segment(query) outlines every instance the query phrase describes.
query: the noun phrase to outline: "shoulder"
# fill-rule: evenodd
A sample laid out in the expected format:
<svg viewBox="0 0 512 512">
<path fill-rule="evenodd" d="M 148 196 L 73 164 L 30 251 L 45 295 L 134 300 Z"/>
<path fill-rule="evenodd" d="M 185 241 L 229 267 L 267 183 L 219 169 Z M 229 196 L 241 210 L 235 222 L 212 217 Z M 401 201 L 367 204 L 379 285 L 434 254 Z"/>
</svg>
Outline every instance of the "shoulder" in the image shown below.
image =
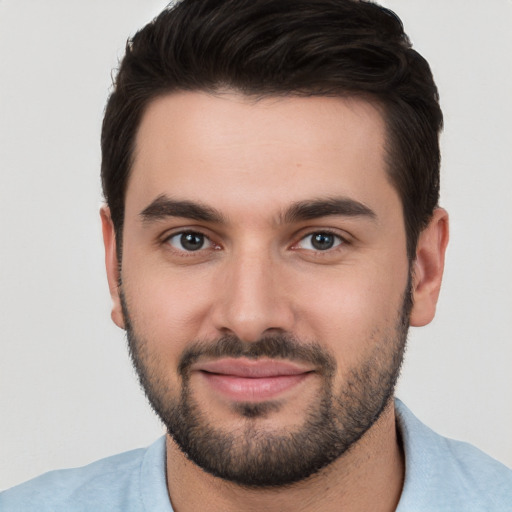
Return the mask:
<svg viewBox="0 0 512 512">
<path fill-rule="evenodd" d="M 144 510 L 140 481 L 145 464 L 148 464 L 148 454 L 152 452 L 164 452 L 164 442 L 162 438 L 149 448 L 139 449 L 112 456 L 95 462 L 84 467 L 52 471 L 8 490 L 0 494 L 0 511 L 40 512 L 53 511 L 79 512 L 93 510 L 110 511 L 116 510 L 131 511 Z M 122 503 L 130 503 L 130 507 L 125 507 Z"/>
<path fill-rule="evenodd" d="M 398 399 L 396 405 L 398 426 L 403 441 L 406 465 L 406 476 L 399 510 L 410 510 L 409 506 L 415 504 L 414 510 L 429 510 L 444 511 L 455 510 L 497 512 L 512 511 L 512 470 L 492 458 L 470 444 L 442 437 L 434 432 L 418 420 Z M 418 508 L 418 503 L 430 504 L 424 508 Z"/>
</svg>

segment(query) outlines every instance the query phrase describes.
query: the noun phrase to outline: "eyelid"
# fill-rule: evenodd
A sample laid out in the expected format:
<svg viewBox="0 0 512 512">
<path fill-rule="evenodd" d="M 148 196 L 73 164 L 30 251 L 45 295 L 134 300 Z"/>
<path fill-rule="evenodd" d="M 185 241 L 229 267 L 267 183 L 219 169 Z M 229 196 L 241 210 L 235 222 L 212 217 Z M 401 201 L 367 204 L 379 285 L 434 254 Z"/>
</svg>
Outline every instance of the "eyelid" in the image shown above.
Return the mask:
<svg viewBox="0 0 512 512">
<path fill-rule="evenodd" d="M 172 250 L 183 255 L 191 255 L 204 252 L 210 250 L 216 250 L 220 248 L 220 246 L 210 235 L 206 233 L 204 229 L 190 226 L 192 227 L 184 227 L 176 228 L 170 231 L 168 231 L 159 238 L 159 243 L 169 246 L 171 250 Z M 196 250 L 187 250 L 184 248 L 180 248 L 170 243 L 170 240 L 176 237 L 182 236 L 185 234 L 193 234 L 202 236 L 207 244 L 204 246 Z"/>
<path fill-rule="evenodd" d="M 340 233 L 340 231 L 330 228 L 308 228 L 297 235 L 296 240 L 290 249 L 305 250 L 317 253 L 326 253 L 334 251 L 342 246 L 350 245 L 351 243 L 350 237 L 345 233 Z M 339 243 L 328 249 L 323 250 L 314 248 L 308 249 L 303 248 L 299 247 L 300 243 L 307 238 L 317 234 L 325 234 L 330 235 L 339 239 Z"/>
<path fill-rule="evenodd" d="M 209 250 L 218 250 L 222 249 L 222 245 L 214 239 L 216 238 L 209 233 L 203 227 L 189 226 L 179 226 L 181 227 L 169 230 L 162 234 L 157 241 L 158 244 L 167 245 L 176 252 L 191 255 L 195 253 L 202 253 Z M 341 246 L 352 245 L 352 237 L 346 232 L 334 228 L 314 227 L 308 227 L 301 230 L 293 237 L 295 240 L 289 248 L 293 250 L 304 250 L 319 253 L 324 253 L 333 252 Z M 170 239 L 188 233 L 201 235 L 208 243 L 207 247 L 202 247 L 195 251 L 183 249 L 174 246 L 169 243 Z M 337 238 L 340 242 L 331 248 L 323 250 L 319 249 L 303 249 L 298 245 L 306 238 L 322 233 L 330 235 Z"/>
</svg>

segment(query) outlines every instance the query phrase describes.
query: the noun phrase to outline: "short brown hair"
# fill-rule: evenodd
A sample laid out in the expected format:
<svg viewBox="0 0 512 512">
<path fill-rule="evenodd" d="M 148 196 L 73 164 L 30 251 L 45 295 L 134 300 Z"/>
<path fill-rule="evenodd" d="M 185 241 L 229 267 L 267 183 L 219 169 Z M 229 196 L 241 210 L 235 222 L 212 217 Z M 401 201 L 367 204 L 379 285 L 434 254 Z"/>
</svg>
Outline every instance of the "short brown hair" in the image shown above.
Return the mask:
<svg viewBox="0 0 512 512">
<path fill-rule="evenodd" d="M 296 95 L 365 96 L 382 108 L 387 128 L 387 161 L 389 178 L 401 197 L 407 240 L 407 249 L 410 262 L 414 259 L 418 235 L 428 223 L 439 199 L 439 133 L 442 127 L 442 117 L 437 90 L 428 63 L 412 47 L 399 18 L 391 11 L 368 1 L 346 0 L 182 0 L 170 6 L 129 40 L 104 116 L 102 136 L 102 180 L 104 195 L 110 210 L 120 245 L 123 224 L 125 193 L 130 172 L 136 134 L 143 114 L 149 102 L 158 96 L 176 91 L 215 91 L 228 88 L 248 95 L 265 96 Z"/>
</svg>

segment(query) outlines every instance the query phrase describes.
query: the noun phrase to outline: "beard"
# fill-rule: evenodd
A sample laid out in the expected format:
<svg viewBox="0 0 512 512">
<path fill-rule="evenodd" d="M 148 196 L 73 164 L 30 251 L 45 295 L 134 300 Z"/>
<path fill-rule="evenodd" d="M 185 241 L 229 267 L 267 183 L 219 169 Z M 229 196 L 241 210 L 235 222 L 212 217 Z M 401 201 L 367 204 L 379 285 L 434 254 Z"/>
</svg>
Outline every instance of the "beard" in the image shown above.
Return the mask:
<svg viewBox="0 0 512 512">
<path fill-rule="evenodd" d="M 212 342 L 192 342 L 181 355 L 177 370 L 181 380 L 181 390 L 170 390 L 164 375 L 170 370 L 162 366 L 156 354 L 151 353 L 151 343 L 134 331 L 125 297 L 120 293 L 130 354 L 142 387 L 153 409 L 166 427 L 168 433 L 186 457 L 209 474 L 245 487 L 254 488 L 286 486 L 310 477 L 346 453 L 373 426 L 393 397 L 405 350 L 412 300 L 410 279 L 394 324 L 384 332 L 377 329 L 371 337 L 374 347 L 362 362 L 346 374 L 341 389 L 334 389 L 334 377 L 337 367 L 334 357 L 318 343 L 307 343 L 287 334 L 268 336 L 254 342 L 245 342 L 234 336 L 224 336 Z M 300 411 L 304 416 L 303 423 L 294 429 L 269 430 L 258 427 L 258 419 L 264 418 L 279 410 L 279 403 L 271 400 L 257 403 L 235 403 L 231 408 L 243 421 L 243 426 L 230 430 L 217 428 L 205 415 L 190 386 L 190 368 L 198 359 L 223 357 L 269 358 L 314 364 L 321 379 L 321 387 L 317 399 Z"/>
</svg>

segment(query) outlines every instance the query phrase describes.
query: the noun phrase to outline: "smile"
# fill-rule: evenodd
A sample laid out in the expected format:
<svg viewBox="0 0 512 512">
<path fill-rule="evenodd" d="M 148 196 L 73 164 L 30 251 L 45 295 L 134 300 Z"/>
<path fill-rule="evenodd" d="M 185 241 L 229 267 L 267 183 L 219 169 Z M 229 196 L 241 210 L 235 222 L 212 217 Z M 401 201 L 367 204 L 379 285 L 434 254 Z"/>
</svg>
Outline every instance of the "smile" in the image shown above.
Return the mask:
<svg viewBox="0 0 512 512">
<path fill-rule="evenodd" d="M 291 362 L 271 360 L 251 360 L 243 358 L 237 359 L 230 358 L 197 364 L 193 368 L 206 382 L 211 389 L 232 400 L 248 402 L 257 402 L 276 398 L 283 393 L 293 389 L 314 373 L 312 369 Z"/>
</svg>

